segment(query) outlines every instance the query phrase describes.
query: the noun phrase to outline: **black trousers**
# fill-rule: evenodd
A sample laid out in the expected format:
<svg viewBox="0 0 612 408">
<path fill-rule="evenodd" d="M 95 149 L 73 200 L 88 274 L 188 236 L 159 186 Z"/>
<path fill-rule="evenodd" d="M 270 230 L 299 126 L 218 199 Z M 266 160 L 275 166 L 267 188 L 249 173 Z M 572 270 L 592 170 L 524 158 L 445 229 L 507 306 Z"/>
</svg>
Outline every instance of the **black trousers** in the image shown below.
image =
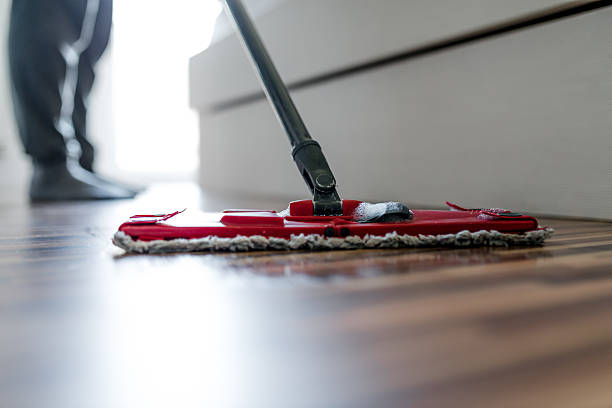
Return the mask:
<svg viewBox="0 0 612 408">
<path fill-rule="evenodd" d="M 68 154 L 76 157 L 84 168 L 92 170 L 95 150 L 87 138 L 87 101 L 95 79 L 94 67 L 108 45 L 112 18 L 112 0 L 13 0 L 11 12 L 9 35 L 9 60 L 13 102 L 19 133 L 26 153 L 36 162 L 43 164 L 52 164 L 65 161 Z"/>
</svg>

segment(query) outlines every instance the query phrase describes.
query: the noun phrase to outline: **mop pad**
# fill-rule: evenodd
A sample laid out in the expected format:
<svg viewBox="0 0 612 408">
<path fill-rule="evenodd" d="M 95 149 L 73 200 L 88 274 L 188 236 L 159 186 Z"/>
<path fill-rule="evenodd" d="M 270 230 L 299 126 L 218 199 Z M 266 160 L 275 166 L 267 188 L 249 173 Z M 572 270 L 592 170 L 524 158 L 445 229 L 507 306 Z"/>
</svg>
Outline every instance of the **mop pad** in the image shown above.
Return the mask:
<svg viewBox="0 0 612 408">
<path fill-rule="evenodd" d="M 380 216 L 389 213 L 389 206 L 404 205 L 399 203 L 387 203 L 371 204 L 353 200 L 343 200 L 344 215 L 328 217 L 313 216 L 313 203 L 309 200 L 292 202 L 287 210 L 280 211 L 227 210 L 221 213 L 207 213 L 189 210 L 177 211 L 169 214 L 149 215 L 136 215 L 120 226 L 113 239 L 114 244 L 130 253 L 159 253 L 217 251 L 300 250 L 367 249 L 431 247 L 528 246 L 541 245 L 553 232 L 552 228 L 541 228 L 535 218 L 500 209 L 466 209 L 447 202 L 451 210 L 410 210 L 410 218 L 403 220 L 379 220 Z"/>
</svg>

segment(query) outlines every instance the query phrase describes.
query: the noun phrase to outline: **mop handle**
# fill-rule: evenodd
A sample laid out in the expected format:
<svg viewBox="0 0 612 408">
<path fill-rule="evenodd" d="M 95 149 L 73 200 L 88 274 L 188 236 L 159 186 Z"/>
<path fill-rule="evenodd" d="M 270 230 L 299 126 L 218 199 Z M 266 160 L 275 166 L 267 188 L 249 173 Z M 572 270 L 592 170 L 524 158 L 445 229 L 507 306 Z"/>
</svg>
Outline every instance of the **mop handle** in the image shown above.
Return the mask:
<svg viewBox="0 0 612 408">
<path fill-rule="evenodd" d="M 252 22 L 240 0 L 226 0 L 227 7 L 242 38 L 243 43 L 258 73 L 267 97 L 271 103 L 279 120 L 283 126 L 293 147 L 302 142 L 311 139 L 307 129 L 290 96 L 287 89 L 280 76 Z"/>
<path fill-rule="evenodd" d="M 285 131 L 293 148 L 292 155 L 301 174 L 304 178 L 313 195 L 314 211 L 315 215 L 342 215 L 342 202 L 337 192 L 335 179 L 318 143 L 310 137 L 305 125 L 294 104 L 285 85 L 282 80 L 252 22 L 240 0 L 225 0 L 226 7 L 234 22 L 243 44 L 261 79 L 264 91 Z"/>
</svg>

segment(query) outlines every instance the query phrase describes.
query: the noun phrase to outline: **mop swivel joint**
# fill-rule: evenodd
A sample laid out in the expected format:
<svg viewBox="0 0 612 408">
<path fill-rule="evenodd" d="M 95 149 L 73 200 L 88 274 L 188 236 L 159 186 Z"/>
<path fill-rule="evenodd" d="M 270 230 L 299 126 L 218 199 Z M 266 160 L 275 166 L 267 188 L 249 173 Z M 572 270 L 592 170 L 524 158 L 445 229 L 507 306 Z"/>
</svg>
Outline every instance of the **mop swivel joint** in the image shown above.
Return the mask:
<svg viewBox="0 0 612 408">
<path fill-rule="evenodd" d="M 319 216 L 334 216 L 343 214 L 342 200 L 336 190 L 336 182 L 332 172 L 324 156 L 319 143 L 312 139 L 308 139 L 299 142 L 294 147 L 292 151 L 292 155 L 300 173 L 303 177 L 309 189 L 313 195 L 314 215 Z"/>
<path fill-rule="evenodd" d="M 338 216 L 343 214 L 343 208 L 342 201 L 334 190 L 333 194 L 327 195 L 318 194 L 316 191 L 313 198 L 313 215 L 318 216 Z"/>
</svg>

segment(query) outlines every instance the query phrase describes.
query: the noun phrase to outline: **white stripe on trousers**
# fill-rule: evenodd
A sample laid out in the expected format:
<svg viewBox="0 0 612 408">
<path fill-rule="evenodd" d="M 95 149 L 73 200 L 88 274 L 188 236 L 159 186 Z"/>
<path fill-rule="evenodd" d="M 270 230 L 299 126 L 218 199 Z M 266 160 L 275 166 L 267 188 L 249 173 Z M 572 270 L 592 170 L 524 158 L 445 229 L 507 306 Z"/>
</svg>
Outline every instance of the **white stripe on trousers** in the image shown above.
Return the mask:
<svg viewBox="0 0 612 408">
<path fill-rule="evenodd" d="M 99 10 L 100 0 L 87 0 L 87 4 L 79 38 L 73 44 L 65 44 L 60 47 L 60 52 L 66 64 L 66 69 L 65 78 L 61 88 L 61 107 L 60 114 L 55 128 L 63 135 L 66 146 L 68 159 L 79 161 L 81 153 L 80 145 L 77 140 L 72 117 L 74 112 L 75 105 L 74 101 L 78 82 L 79 63 L 81 55 L 89 46 L 92 42 L 97 18 Z"/>
</svg>

